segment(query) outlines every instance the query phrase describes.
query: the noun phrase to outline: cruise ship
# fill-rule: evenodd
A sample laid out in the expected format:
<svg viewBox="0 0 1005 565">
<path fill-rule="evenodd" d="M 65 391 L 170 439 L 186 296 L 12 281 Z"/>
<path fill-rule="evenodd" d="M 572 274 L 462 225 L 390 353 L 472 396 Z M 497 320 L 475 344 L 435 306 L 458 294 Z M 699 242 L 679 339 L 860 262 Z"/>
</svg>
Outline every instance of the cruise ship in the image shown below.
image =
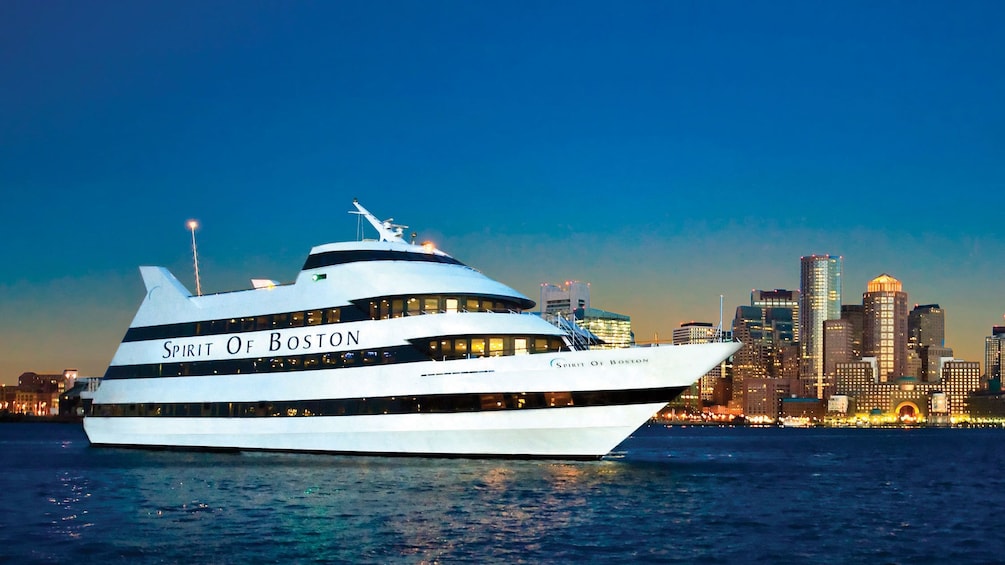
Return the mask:
<svg viewBox="0 0 1005 565">
<path fill-rule="evenodd" d="M 427 243 L 404 240 L 403 227 L 377 218 L 355 200 L 355 212 L 377 231 L 378 238 L 314 246 L 293 284 L 254 279 L 251 289 L 195 296 L 164 267 L 139 267 L 147 292 L 104 376 L 83 425 L 92 445 L 153 448 L 316 452 L 373 455 L 601 459 L 675 397 L 741 346 L 734 342 L 614 349 L 589 349 L 574 333 L 531 312 L 535 302 Z"/>
</svg>

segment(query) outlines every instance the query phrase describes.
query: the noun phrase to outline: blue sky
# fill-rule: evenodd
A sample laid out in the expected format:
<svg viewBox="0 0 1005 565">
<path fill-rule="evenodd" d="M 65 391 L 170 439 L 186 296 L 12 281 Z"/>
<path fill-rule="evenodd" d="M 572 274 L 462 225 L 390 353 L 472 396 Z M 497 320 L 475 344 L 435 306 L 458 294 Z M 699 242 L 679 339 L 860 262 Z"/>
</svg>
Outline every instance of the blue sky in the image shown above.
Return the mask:
<svg viewBox="0 0 1005 565">
<path fill-rule="evenodd" d="M 198 218 L 202 284 L 210 292 L 247 287 L 252 276 L 292 280 L 312 244 L 353 238 L 356 224 L 347 213 L 355 196 L 380 217 L 393 216 L 456 257 L 536 299 L 540 281 L 591 281 L 595 306 L 632 315 L 639 340 L 666 337 L 683 319 L 717 320 L 719 294 L 725 294 L 727 319 L 753 288 L 798 288 L 799 255 L 828 252 L 845 256 L 844 302 L 859 303 L 867 281 L 885 271 L 902 280 L 912 303 L 938 302 L 947 310 L 949 344 L 962 359 L 982 360 L 983 338 L 1005 313 L 1002 213 L 1005 161 L 1005 2 L 889 2 L 381 2 L 0 2 L 0 189 L 4 196 L 0 274 L 0 382 L 12 383 L 22 371 L 102 374 L 144 293 L 136 266 L 162 264 L 193 288 L 187 219 Z"/>
</svg>

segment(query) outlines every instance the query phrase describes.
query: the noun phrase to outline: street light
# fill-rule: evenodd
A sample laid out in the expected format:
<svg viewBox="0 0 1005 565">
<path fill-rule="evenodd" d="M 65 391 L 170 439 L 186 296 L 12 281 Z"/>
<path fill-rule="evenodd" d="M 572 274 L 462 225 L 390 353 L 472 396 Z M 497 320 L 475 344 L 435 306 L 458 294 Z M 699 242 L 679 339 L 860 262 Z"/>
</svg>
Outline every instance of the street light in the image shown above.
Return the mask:
<svg viewBox="0 0 1005 565">
<path fill-rule="evenodd" d="M 198 226 L 198 222 L 195 220 L 189 220 L 186 226 L 190 229 L 192 236 L 192 248 L 194 265 L 195 277 L 197 296 L 201 296 L 201 289 L 199 271 L 197 252 L 195 233 L 195 231 Z"/>
</svg>

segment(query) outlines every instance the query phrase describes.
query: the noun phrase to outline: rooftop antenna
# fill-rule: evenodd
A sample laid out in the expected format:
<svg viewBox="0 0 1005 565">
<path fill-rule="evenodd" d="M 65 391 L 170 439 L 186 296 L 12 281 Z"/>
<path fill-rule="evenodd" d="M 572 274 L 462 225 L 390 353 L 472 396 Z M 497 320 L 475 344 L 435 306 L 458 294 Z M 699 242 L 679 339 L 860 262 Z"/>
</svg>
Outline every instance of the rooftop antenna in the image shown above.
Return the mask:
<svg viewBox="0 0 1005 565">
<path fill-rule="evenodd" d="M 187 222 L 187 227 L 190 229 L 192 237 L 192 248 L 194 267 L 197 296 L 201 296 L 201 289 L 196 241 L 195 231 L 198 226 L 198 222 L 196 220 L 192 219 Z"/>
</svg>

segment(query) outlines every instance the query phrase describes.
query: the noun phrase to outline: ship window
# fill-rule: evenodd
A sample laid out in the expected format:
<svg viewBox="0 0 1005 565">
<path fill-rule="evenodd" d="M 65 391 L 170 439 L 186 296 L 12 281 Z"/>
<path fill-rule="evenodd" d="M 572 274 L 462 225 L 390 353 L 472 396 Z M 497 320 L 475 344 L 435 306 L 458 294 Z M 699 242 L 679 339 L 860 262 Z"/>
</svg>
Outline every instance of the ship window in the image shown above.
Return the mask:
<svg viewBox="0 0 1005 565">
<path fill-rule="evenodd" d="M 423 313 L 439 313 L 439 299 L 436 297 L 426 297 L 422 299 L 423 303 Z"/>
<path fill-rule="evenodd" d="M 459 302 L 457 298 L 445 298 L 445 311 L 448 313 L 453 313 L 458 311 L 458 302 Z"/>
<path fill-rule="evenodd" d="M 274 371 L 283 370 L 285 366 L 284 358 L 280 357 L 270 358 L 270 369 Z"/>
<path fill-rule="evenodd" d="M 241 331 L 253 331 L 255 328 L 255 317 L 245 317 L 241 319 Z"/>
<path fill-rule="evenodd" d="M 310 326 L 322 324 L 322 311 L 316 310 L 311 311 L 306 311 L 306 324 Z"/>
<path fill-rule="evenodd" d="M 504 342 L 503 338 L 498 338 L 494 337 L 489 339 L 489 355 L 494 357 L 503 355 Z"/>
<path fill-rule="evenodd" d="M 444 355 L 448 355 L 452 354 L 454 350 L 453 346 L 453 342 L 450 340 L 440 340 L 441 353 Z"/>
<path fill-rule="evenodd" d="M 271 325 L 271 320 L 270 316 L 258 316 L 256 319 L 256 329 L 261 330 L 270 329 Z"/>
<path fill-rule="evenodd" d="M 329 367 L 337 365 L 339 356 L 334 353 L 327 353 L 322 356 L 322 364 L 327 367 Z"/>
<path fill-rule="evenodd" d="M 339 308 L 332 308 L 325 311 L 326 316 L 325 323 L 340 323 L 340 315 L 341 313 Z"/>
<path fill-rule="evenodd" d="M 482 357 L 485 356 L 486 340 L 483 338 L 472 338 L 470 351 L 472 356 Z"/>
<path fill-rule="evenodd" d="M 409 316 L 412 316 L 420 314 L 420 298 L 413 297 L 408 299 L 407 306 L 407 312 Z"/>
<path fill-rule="evenodd" d="M 355 353 L 351 352 L 347 352 L 342 354 L 342 362 L 344 366 L 352 365 L 356 362 L 356 357 Z"/>
<path fill-rule="evenodd" d="M 392 300 L 392 306 L 391 317 L 397 318 L 403 316 L 404 312 L 403 305 L 403 301 L 400 297 Z"/>
<path fill-rule="evenodd" d="M 572 406 L 573 404 L 572 394 L 569 392 L 555 392 L 553 393 L 545 393 L 545 402 L 547 406 L 552 407 Z"/>
<path fill-rule="evenodd" d="M 231 319 L 226 322 L 226 332 L 229 333 L 236 332 L 240 330 L 240 322 L 236 319 Z"/>
<path fill-rule="evenodd" d="M 504 396 L 501 394 L 484 394 L 480 396 L 480 406 L 481 410 L 496 410 L 505 408 L 504 403 Z"/>
<path fill-rule="evenodd" d="M 390 302 L 386 299 L 382 299 L 380 302 L 380 312 L 379 319 L 388 319 L 390 316 Z"/>
<path fill-rule="evenodd" d="M 366 351 L 363 358 L 363 362 L 367 364 L 375 362 L 378 358 L 378 353 L 375 351 Z"/>
<path fill-rule="evenodd" d="M 547 338 L 534 338 L 534 352 L 548 352 L 548 342 Z"/>
<path fill-rule="evenodd" d="M 514 338 L 514 354 L 519 355 L 528 354 L 528 342 L 527 338 L 524 338 Z"/>
<path fill-rule="evenodd" d="M 285 313 L 279 314 L 273 314 L 273 328 L 282 328 L 289 327 L 289 314 Z"/>
<path fill-rule="evenodd" d="M 291 312 L 290 325 L 292 327 L 302 327 L 304 324 L 304 320 L 305 316 L 304 312 Z"/>
<path fill-rule="evenodd" d="M 479 299 L 471 298 L 466 299 L 465 307 L 466 311 L 471 312 L 477 312 L 479 309 Z"/>
<path fill-rule="evenodd" d="M 303 358 L 303 369 L 313 369 L 318 367 L 320 360 L 320 356 L 316 355 L 308 355 Z"/>
<path fill-rule="evenodd" d="M 454 350 L 458 357 L 462 357 L 466 356 L 468 350 L 468 346 L 467 339 L 463 338 L 458 338 L 454 340 Z"/>
</svg>

